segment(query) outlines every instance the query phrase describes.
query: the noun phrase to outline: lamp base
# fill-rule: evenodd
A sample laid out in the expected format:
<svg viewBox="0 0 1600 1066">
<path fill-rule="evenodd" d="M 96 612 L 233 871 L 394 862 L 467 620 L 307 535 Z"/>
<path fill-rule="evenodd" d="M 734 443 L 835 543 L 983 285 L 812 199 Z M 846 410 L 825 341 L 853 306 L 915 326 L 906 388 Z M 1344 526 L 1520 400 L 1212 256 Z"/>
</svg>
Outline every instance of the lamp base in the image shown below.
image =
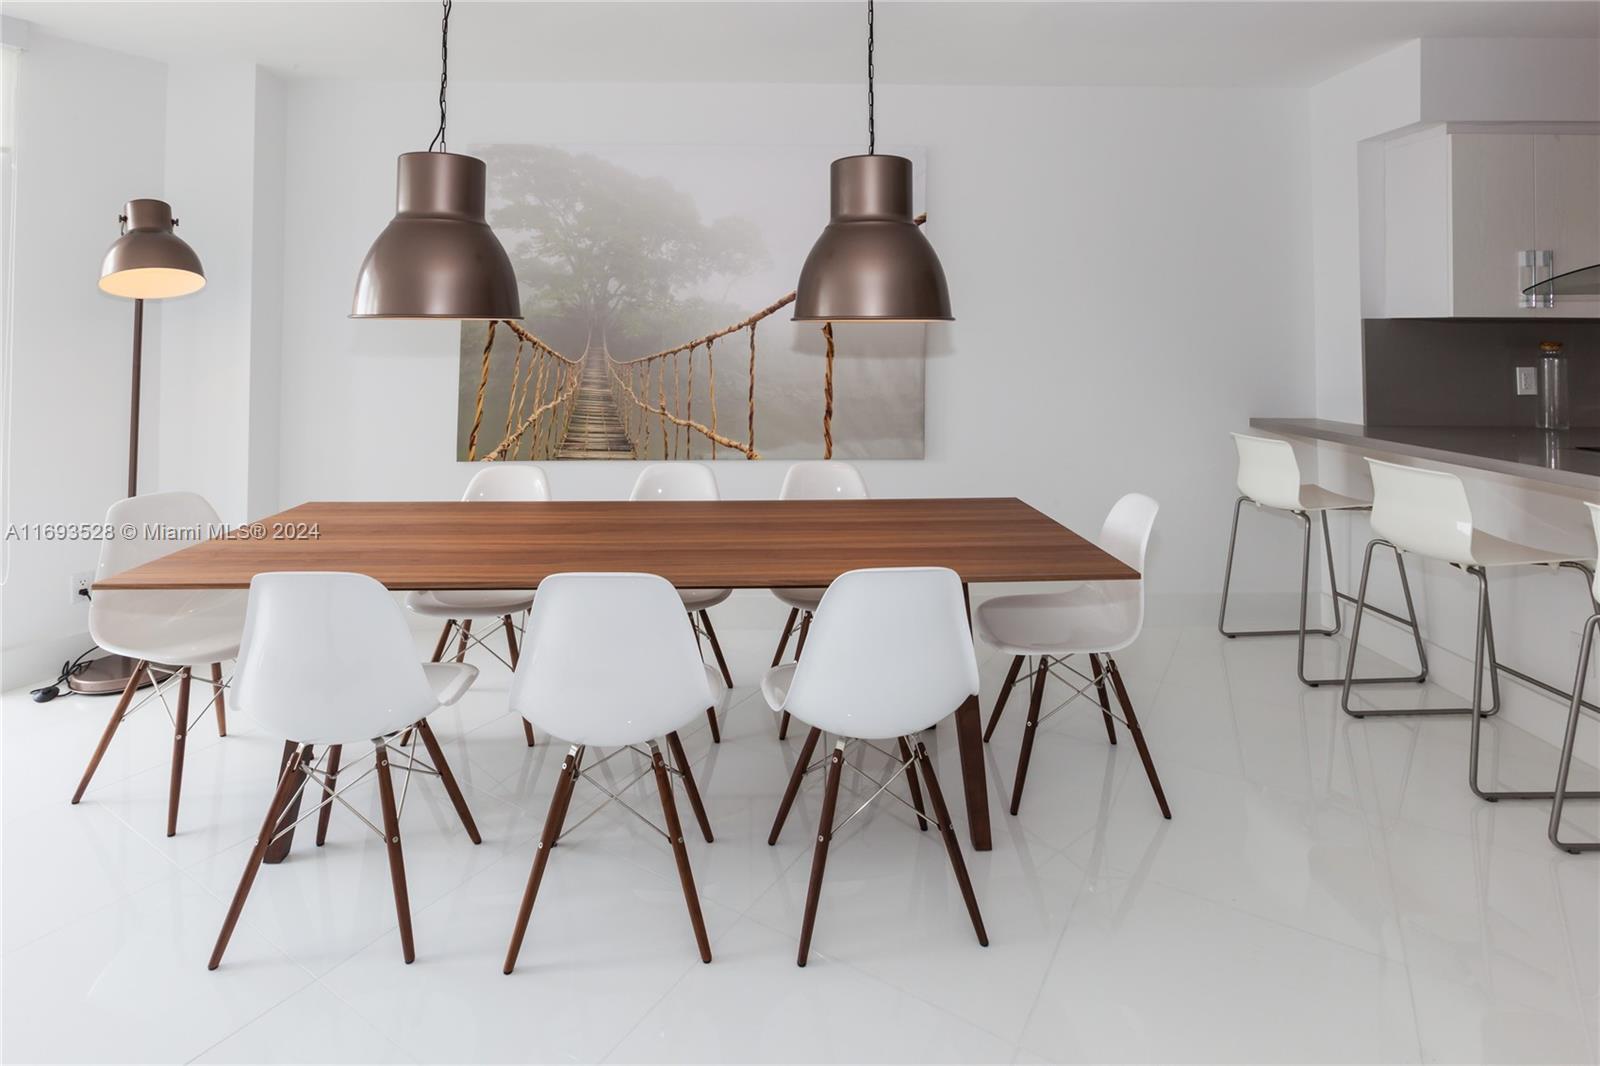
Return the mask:
<svg viewBox="0 0 1600 1066">
<path fill-rule="evenodd" d="M 116 695 L 124 691 L 138 661 L 115 653 L 107 654 L 90 662 L 82 671 L 68 678 L 66 685 L 72 693 L 87 695 Z M 153 683 L 155 679 L 152 675 L 159 673 L 163 675 L 171 671 L 153 666 L 146 673 L 139 687 L 143 688 Z"/>
</svg>

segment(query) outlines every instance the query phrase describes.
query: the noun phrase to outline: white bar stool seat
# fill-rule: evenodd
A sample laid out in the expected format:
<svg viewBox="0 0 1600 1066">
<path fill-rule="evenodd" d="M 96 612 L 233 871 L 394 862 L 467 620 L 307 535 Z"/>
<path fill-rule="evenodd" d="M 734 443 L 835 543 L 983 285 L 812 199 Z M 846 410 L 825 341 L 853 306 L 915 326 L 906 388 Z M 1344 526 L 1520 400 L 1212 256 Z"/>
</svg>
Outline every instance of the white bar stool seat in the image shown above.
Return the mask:
<svg viewBox="0 0 1600 1066">
<path fill-rule="evenodd" d="M 512 681 L 510 706 L 551 734 L 569 742 L 518 913 L 503 969 L 509 975 L 515 967 L 551 851 L 561 838 L 576 782 L 582 778 L 665 836 L 675 856 L 683 892 L 702 961 L 711 962 L 709 943 L 673 795 L 672 776 L 679 778 L 707 843 L 715 839 L 678 732 L 719 699 L 717 675 L 705 665 L 689 630 L 682 625 L 683 605 L 671 583 L 656 575 L 631 573 L 567 573 L 550 576 L 543 581 L 528 623 L 528 651 Z M 653 774 L 666 827 L 657 826 L 622 797 L 631 786 Z M 645 764 L 644 770 L 607 769 L 604 778 L 590 772 L 627 751 Z M 618 749 L 585 765 L 591 749 Z M 657 742 L 664 737 L 672 759 L 669 766 Z M 618 655 L 628 656 L 628 669 L 617 668 Z M 631 775 L 631 780 L 617 785 L 614 774 Z"/>
<path fill-rule="evenodd" d="M 349 805 L 338 787 L 343 745 L 363 741 L 372 743 L 374 764 L 345 788 L 371 775 L 376 777 L 382 816 L 381 830 L 358 815 L 385 843 L 405 963 L 415 960 L 408 892 L 391 764 L 399 758 L 402 771 L 439 777 L 471 842 L 481 844 L 481 837 L 443 751 L 426 720 L 428 714 L 461 698 L 479 673 L 468 663 L 419 663 L 405 618 L 385 587 L 365 574 L 330 572 L 274 572 L 253 578 L 236 680 L 236 701 L 267 731 L 284 739 L 285 748 L 276 789 L 209 960 L 213 971 L 220 963 L 260 868 L 276 845 L 281 854 L 298 820 L 302 795 L 313 781 L 321 786 L 316 844 L 323 845 L 333 801 Z M 387 742 L 395 733 L 416 730 L 430 757 L 427 764 Z M 342 767 L 347 780 L 359 761 Z"/>
<path fill-rule="evenodd" d="M 1010 813 L 1017 816 L 1038 726 L 1094 686 L 1110 744 L 1118 743 L 1106 685 L 1109 680 L 1117 695 L 1124 725 L 1132 735 L 1163 818 L 1172 817 L 1140 724 L 1112 654 L 1129 646 L 1141 635 L 1145 609 L 1145 575 L 1148 547 L 1159 505 L 1147 495 L 1132 493 L 1117 500 L 1104 521 L 1098 543 L 1100 547 L 1140 573 L 1138 580 L 1076 583 L 1064 589 L 1047 593 L 1000 596 L 981 603 L 973 614 L 974 630 L 983 641 L 1014 657 L 984 733 L 985 743 L 991 739 L 1026 658 L 1036 658 L 1031 675 L 1029 709 L 1014 782 Z M 1052 673 L 1073 690 L 1065 702 L 1041 716 L 1045 687 Z M 1070 656 L 1087 655 L 1091 669 L 1086 674 L 1067 662 Z"/>
<path fill-rule="evenodd" d="M 630 494 L 630 501 L 717 501 L 721 497 L 712 469 L 700 462 L 650 463 L 640 473 Z M 727 600 L 732 593 L 728 588 L 677 589 L 684 610 L 688 613 L 697 641 L 703 636 L 710 645 L 725 686 L 731 690 L 734 683 L 709 614 L 709 609 Z M 721 743 L 720 726 L 714 712 L 708 712 L 713 743 Z"/>
<path fill-rule="evenodd" d="M 1303 481 L 1293 447 L 1287 440 L 1232 433 L 1238 457 L 1237 476 L 1238 497 L 1235 503 L 1217 625 L 1218 631 L 1227 638 L 1285 636 L 1297 636 L 1297 677 L 1310 687 L 1343 682 L 1339 677 L 1308 678 L 1305 668 L 1307 635 L 1334 636 L 1342 630 L 1341 602 L 1352 598 L 1339 590 L 1328 522 L 1328 512 L 1368 510 L 1372 503 Z M 1298 625 L 1291 629 L 1228 630 L 1226 619 L 1241 509 L 1247 501 L 1258 508 L 1289 513 L 1303 522 L 1303 536 Z M 1312 528 L 1313 515 L 1318 520 L 1324 545 L 1333 618 L 1332 627 L 1311 627 L 1308 623 Z M 1427 666 L 1403 559 L 1396 551 L 1396 562 L 1407 611 L 1407 618 L 1375 607 L 1368 608 L 1412 629 L 1421 667 L 1416 675 L 1356 678 L 1350 683 L 1363 684 L 1409 681 L 1420 683 L 1426 680 Z"/>
<path fill-rule="evenodd" d="M 120 725 L 134 708 L 133 697 L 147 680 L 155 683 L 154 697 L 165 703 L 164 686 L 175 676 L 177 685 L 166 836 L 176 834 L 187 735 L 190 727 L 190 688 L 195 667 L 210 668 L 212 699 L 199 713 L 214 707 L 219 735 L 226 736 L 226 707 L 221 663 L 238 656 L 246 609 L 246 594 L 241 591 L 183 590 L 101 590 L 92 595 L 88 616 L 89 634 L 102 649 L 135 660 L 135 666 L 71 799 L 79 804 Z M 105 579 L 195 543 L 192 539 L 162 539 L 155 530 L 176 530 L 200 540 L 220 532 L 220 517 L 203 497 L 186 491 L 139 495 L 116 502 L 107 510 L 106 527 L 118 531 L 134 529 L 136 537 L 111 537 L 101 543 L 95 580 Z"/>
<path fill-rule="evenodd" d="M 1490 801 L 1552 799 L 1552 790 L 1490 790 L 1479 785 L 1479 752 L 1482 720 L 1500 708 L 1499 667 L 1496 657 L 1487 572 L 1492 568 L 1533 565 L 1577 568 L 1591 584 L 1595 578 L 1587 558 L 1528 546 L 1482 532 L 1474 526 L 1470 504 L 1460 477 L 1450 472 L 1401 465 L 1367 457 L 1374 489 L 1371 523 L 1375 538 L 1367 545 L 1352 625 L 1341 706 L 1346 713 L 1355 718 L 1463 714 L 1471 715 L 1468 782 L 1475 795 Z M 1359 639 L 1373 551 L 1380 546 L 1446 563 L 1472 576 L 1477 581 L 1478 595 L 1471 703 L 1467 706 L 1394 709 L 1350 706 L 1351 682 Z M 1491 706 L 1484 707 L 1482 689 L 1486 664 L 1490 682 Z M 1571 793 L 1582 798 L 1596 798 L 1600 793 Z"/>
<path fill-rule="evenodd" d="M 913 739 L 978 692 L 979 681 L 961 582 L 954 572 L 945 568 L 861 569 L 840 575 L 827 590 L 818 606 L 811 648 L 798 662 L 772 668 L 762 682 L 763 694 L 774 712 L 789 712 L 810 726 L 775 818 L 768 843 L 774 846 L 806 775 L 813 768 L 810 759 L 824 731 L 836 737 L 835 747 L 826 760 L 826 781 L 797 958 L 800 967 L 807 964 L 830 842 L 853 814 L 834 824 L 843 770 L 848 768 L 880 787 L 873 797 L 888 795 L 912 809 L 923 831 L 931 818 L 939 832 L 979 943 L 987 947 L 987 935 L 950 816 L 924 744 Z M 883 781 L 845 758 L 852 744 L 891 759 L 890 775 Z M 900 774 L 906 774 L 910 803 L 889 790 Z M 919 776 L 928 793 L 931 814 L 923 807 Z M 893 753 L 873 742 L 895 740 L 899 751 Z"/>
</svg>

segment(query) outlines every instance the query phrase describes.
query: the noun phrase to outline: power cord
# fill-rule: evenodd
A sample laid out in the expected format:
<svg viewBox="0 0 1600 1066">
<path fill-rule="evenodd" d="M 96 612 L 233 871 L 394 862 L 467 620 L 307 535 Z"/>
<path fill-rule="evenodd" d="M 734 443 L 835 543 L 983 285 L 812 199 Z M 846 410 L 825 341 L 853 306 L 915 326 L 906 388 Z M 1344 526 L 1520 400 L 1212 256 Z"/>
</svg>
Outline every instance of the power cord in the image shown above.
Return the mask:
<svg viewBox="0 0 1600 1066">
<path fill-rule="evenodd" d="M 72 677 L 86 670 L 90 663 L 89 656 L 99 649 L 93 646 L 71 660 L 64 662 L 58 677 L 52 684 L 32 690 L 30 694 L 34 701 L 40 703 L 48 702 L 60 695 L 62 686 Z"/>
</svg>

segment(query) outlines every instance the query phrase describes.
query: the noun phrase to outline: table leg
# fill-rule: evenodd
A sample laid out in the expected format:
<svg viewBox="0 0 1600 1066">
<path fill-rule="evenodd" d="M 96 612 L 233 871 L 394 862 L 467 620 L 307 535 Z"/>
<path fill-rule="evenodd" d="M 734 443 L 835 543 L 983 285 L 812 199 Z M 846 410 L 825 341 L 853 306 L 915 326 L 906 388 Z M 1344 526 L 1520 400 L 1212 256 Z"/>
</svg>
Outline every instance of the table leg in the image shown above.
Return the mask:
<svg viewBox="0 0 1600 1066">
<path fill-rule="evenodd" d="M 978 694 L 973 694 L 955 711 L 955 722 L 970 834 L 974 851 L 987 851 L 992 849 L 991 829 L 983 748 L 982 725 Z M 969 631 L 971 626 L 971 606 L 969 585 L 964 581 L 961 586 L 968 613 Z"/>
</svg>

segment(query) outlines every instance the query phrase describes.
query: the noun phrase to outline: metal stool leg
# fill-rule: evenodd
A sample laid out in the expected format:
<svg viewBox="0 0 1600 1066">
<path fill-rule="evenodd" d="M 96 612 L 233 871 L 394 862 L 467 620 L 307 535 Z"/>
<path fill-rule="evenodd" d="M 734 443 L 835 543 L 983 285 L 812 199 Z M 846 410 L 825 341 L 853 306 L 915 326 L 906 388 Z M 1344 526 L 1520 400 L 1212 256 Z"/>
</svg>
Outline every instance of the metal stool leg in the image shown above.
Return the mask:
<svg viewBox="0 0 1600 1066">
<path fill-rule="evenodd" d="M 1392 542 L 1376 537 L 1367 545 L 1352 621 L 1341 702 L 1342 711 L 1354 718 L 1476 714 L 1491 716 L 1499 711 L 1499 687 L 1492 632 L 1486 638 L 1493 696 L 1493 705 L 1486 709 L 1476 706 L 1441 708 L 1419 708 L 1397 709 L 1371 708 L 1355 709 L 1350 706 L 1351 689 L 1357 683 L 1421 683 L 1427 679 L 1428 663 L 1402 553 Z M 1395 555 L 1408 617 L 1400 620 L 1411 629 L 1419 666 L 1418 674 L 1400 677 L 1363 679 L 1353 677 L 1362 621 L 1367 611 L 1379 611 L 1366 603 L 1373 553 L 1380 546 L 1390 549 Z M 1382 612 L 1391 619 L 1397 616 Z"/>
<path fill-rule="evenodd" d="M 1560 836 L 1560 826 L 1564 804 L 1569 795 L 1567 785 L 1573 757 L 1585 683 L 1596 634 L 1600 629 L 1600 612 L 1588 618 L 1583 631 L 1567 725 L 1556 778 L 1548 831 L 1548 836 L 1553 845 L 1572 854 L 1588 851 L 1600 850 L 1600 841 L 1582 842 L 1562 840 Z"/>
<path fill-rule="evenodd" d="M 1217 626 L 1219 633 L 1231 639 L 1242 637 L 1286 636 L 1306 634 L 1332 636 L 1339 632 L 1338 616 L 1336 607 L 1336 625 L 1332 628 L 1304 629 L 1305 591 L 1308 585 L 1311 531 L 1309 515 L 1302 511 L 1291 512 L 1301 519 L 1305 527 L 1302 563 L 1302 622 L 1300 627 L 1287 629 L 1230 630 L 1226 628 L 1225 622 L 1241 507 L 1249 498 L 1242 495 L 1236 501 L 1225 568 L 1223 588 Z M 1331 538 L 1325 540 L 1331 575 L 1333 562 L 1331 548 Z M 1324 514 L 1324 531 L 1326 536 L 1326 519 Z"/>
</svg>

